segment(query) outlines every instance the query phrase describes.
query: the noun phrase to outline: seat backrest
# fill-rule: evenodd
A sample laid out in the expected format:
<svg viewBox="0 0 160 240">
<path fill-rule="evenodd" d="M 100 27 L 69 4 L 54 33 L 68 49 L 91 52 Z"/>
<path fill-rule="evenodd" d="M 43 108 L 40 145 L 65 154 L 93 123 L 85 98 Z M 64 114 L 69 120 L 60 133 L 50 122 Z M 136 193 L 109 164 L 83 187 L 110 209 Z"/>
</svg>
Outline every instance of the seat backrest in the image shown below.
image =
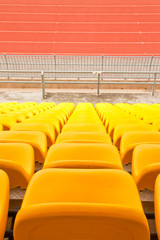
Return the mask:
<svg viewBox="0 0 160 240">
<path fill-rule="evenodd" d="M 56 136 L 56 132 L 54 127 L 52 127 L 54 126 L 48 123 L 44 123 L 36 121 L 38 122 L 36 123 L 37 122 L 30 123 L 32 122 L 24 123 L 19 123 L 14 125 L 11 129 L 11 131 L 40 131 L 44 133 L 46 135 L 47 139 L 47 143 L 49 147 L 54 143 L 55 143 Z"/>
<path fill-rule="evenodd" d="M 150 190 L 154 191 L 155 181 L 157 176 L 160 172 L 160 144 L 141 144 L 137 146 L 136 146 L 133 152 L 132 159 L 132 175 L 134 179 L 139 190 L 144 190 L 145 188 Z"/>
<path fill-rule="evenodd" d="M 144 131 L 132 131 L 124 133 L 124 134 L 121 139 L 120 150 L 121 158 L 123 163 L 130 163 L 132 160 L 132 154 L 133 150 L 137 145 L 145 143 L 160 143 L 160 133 L 158 132 Z"/>
<path fill-rule="evenodd" d="M 4 171 L 0 170 L 0 240 L 3 240 L 6 227 L 7 220 L 8 214 L 9 198 L 9 180 L 7 175 Z"/>
<path fill-rule="evenodd" d="M 0 134 L 0 143 L 20 143 L 27 143 L 34 147 L 35 155 L 35 161 L 42 162 L 43 162 L 47 152 L 47 139 L 44 133 L 39 131 L 1 131 Z"/>
<path fill-rule="evenodd" d="M 121 137 L 122 137 L 124 133 L 128 132 L 139 131 L 151 131 L 156 132 L 156 131 L 158 132 L 155 128 L 150 125 L 144 124 L 119 124 L 115 127 L 113 137 L 113 142 L 118 148 L 120 147 L 120 143 Z"/>
<path fill-rule="evenodd" d="M 160 239 L 160 173 L 157 177 L 155 184 L 154 198 L 154 202 L 155 216 L 156 229 L 157 231 L 158 239 Z"/>
<path fill-rule="evenodd" d="M 59 134 L 59 136 L 57 138 L 56 143 L 88 143 L 106 143 L 111 144 L 111 140 L 108 134 L 107 133 L 99 132 L 66 132 Z"/>
<path fill-rule="evenodd" d="M 103 132 L 105 133 L 106 131 L 102 124 L 97 123 L 99 124 L 94 123 L 96 124 L 85 123 L 69 123 L 71 124 L 67 124 L 63 127 L 62 132 L 69 132 L 67 131 L 72 132 Z M 76 121 L 78 122 L 78 120 Z"/>
<path fill-rule="evenodd" d="M 136 240 L 149 240 L 150 236 L 148 224 L 147 220 L 144 214 L 138 191 L 132 177 L 124 171 L 120 170 L 85 170 L 45 169 L 47 170 L 42 170 L 35 174 L 28 186 L 21 208 L 16 217 L 14 228 L 14 239 L 18 240 L 22 239 L 22 234 L 24 240 L 31 239 L 37 239 L 42 240 L 55 238 L 56 239 L 72 239 L 84 239 L 88 240 L 93 238 L 96 240 L 101 239 L 103 240 L 108 239 L 117 240 L 117 235 L 120 240 L 127 240 L 131 237 Z"/>
<path fill-rule="evenodd" d="M 52 146 L 49 150 L 47 155 L 45 161 L 43 168 L 55 167 L 59 167 L 82 168 L 116 168 L 123 169 L 119 153 L 116 147 L 110 144 L 100 143 L 69 143 L 71 144 L 65 143 L 59 143 L 61 144 L 56 144 Z"/>
<path fill-rule="evenodd" d="M 20 187 L 22 188 L 26 188 L 30 180 L 34 173 L 35 167 L 35 162 L 34 151 L 31 145 L 24 143 L 0 143 L 0 169 L 2 169 L 8 174 L 10 183 L 10 188 Z"/>
</svg>

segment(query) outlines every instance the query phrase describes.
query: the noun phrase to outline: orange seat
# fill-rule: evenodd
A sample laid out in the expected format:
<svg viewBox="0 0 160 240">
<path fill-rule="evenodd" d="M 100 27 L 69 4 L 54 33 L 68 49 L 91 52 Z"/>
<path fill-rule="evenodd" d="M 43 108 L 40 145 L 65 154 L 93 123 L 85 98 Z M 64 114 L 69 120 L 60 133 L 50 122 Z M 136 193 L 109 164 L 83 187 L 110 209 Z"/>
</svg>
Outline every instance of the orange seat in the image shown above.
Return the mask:
<svg viewBox="0 0 160 240">
<path fill-rule="evenodd" d="M 124 133 L 134 131 L 154 131 L 156 132 L 157 130 L 151 126 L 146 124 L 119 124 L 115 127 L 113 137 L 113 143 L 119 150 L 120 146 L 121 139 Z"/>
<path fill-rule="evenodd" d="M 154 203 L 155 219 L 156 227 L 158 238 L 159 240 L 160 238 L 160 174 L 159 174 L 156 179 L 154 193 Z"/>
<path fill-rule="evenodd" d="M 130 125 L 131 124 L 140 124 L 140 121 L 136 120 L 138 119 L 132 118 L 128 116 L 128 118 L 120 118 L 118 115 L 117 118 L 112 120 L 109 122 L 108 133 L 110 135 L 111 139 L 113 139 L 114 131 L 115 127 L 120 124 Z"/>
<path fill-rule="evenodd" d="M 17 123 L 15 116 L 14 118 L 12 114 L 0 114 L 0 123 L 3 127 L 4 130 L 11 130 L 9 129 Z"/>
<path fill-rule="evenodd" d="M 121 141 L 120 149 L 121 159 L 123 163 L 131 163 L 132 161 L 132 153 L 135 147 L 138 145 L 146 143 L 151 143 L 155 144 L 156 143 L 160 143 L 160 133 L 158 132 L 144 131 L 133 131 L 135 132 L 130 131 L 132 132 L 127 132 L 122 136 Z"/>
<path fill-rule="evenodd" d="M 104 240 L 108 239 L 117 240 L 127 240 L 131 239 L 138 240 L 150 240 L 150 234 L 147 220 L 144 213 L 137 188 L 130 174 L 120 170 L 103 169 L 99 170 L 79 169 L 45 169 L 36 173 L 31 180 L 27 189 L 21 208 L 16 217 L 14 227 L 14 240 L 21 240 L 35 239 L 39 240 L 54 239 L 62 240 L 79 239 L 92 240 Z"/>
<path fill-rule="evenodd" d="M 104 143 L 111 144 L 111 140 L 108 134 L 107 133 L 99 132 L 63 132 L 65 133 L 61 133 L 57 138 L 56 143 Z"/>
<path fill-rule="evenodd" d="M 4 171 L 0 170 L 0 240 L 2 240 L 4 239 L 4 235 L 6 227 L 7 220 L 8 214 L 9 198 L 9 180 L 7 175 Z"/>
<path fill-rule="evenodd" d="M 154 190 L 155 182 L 157 175 L 160 174 L 160 144 L 143 144 L 136 147 L 135 148 L 133 152 L 132 163 L 132 175 L 136 183 L 139 190 L 143 190 L 146 188 L 153 191 Z"/>
<path fill-rule="evenodd" d="M 55 130 L 56 134 L 56 138 L 60 132 L 60 123 L 58 119 L 59 118 L 50 118 L 46 116 L 37 116 L 39 117 L 28 119 L 24 122 L 27 123 L 39 123 L 48 124 L 52 125 L 52 126 Z"/>
<path fill-rule="evenodd" d="M 20 186 L 22 187 L 20 188 L 26 188 L 30 180 L 34 173 L 34 168 L 35 164 L 34 159 L 34 151 L 32 147 L 28 144 L 24 143 L 0 143 L 0 169 L 4 170 L 8 175 L 9 177 L 10 187 L 13 188 Z"/>
<path fill-rule="evenodd" d="M 40 131 L 44 133 L 46 135 L 47 139 L 47 144 L 49 148 L 53 143 L 54 145 L 56 137 L 56 132 L 54 128 L 51 124 L 47 123 L 38 122 L 38 120 L 36 124 L 35 122 L 33 123 L 19 123 L 14 125 L 11 129 L 11 131 Z"/>
<path fill-rule="evenodd" d="M 47 152 L 47 140 L 45 134 L 41 132 L 35 131 L 1 131 L 0 134 L 0 143 L 27 143 L 31 145 L 34 149 L 35 153 L 35 161 L 37 161 L 41 163 L 43 163 Z"/>
<path fill-rule="evenodd" d="M 0 124 L 0 131 L 3 131 L 3 126 L 4 125 Z"/>
<path fill-rule="evenodd" d="M 70 123 L 68 125 L 67 123 L 64 127 L 63 126 L 62 133 L 67 132 L 102 132 L 106 133 L 106 131 L 102 124 L 97 123 L 99 124 L 94 123 L 96 124 L 87 123 Z M 76 121 L 78 122 L 78 120 Z"/>
<path fill-rule="evenodd" d="M 100 168 L 123 169 L 119 153 L 116 147 L 110 144 L 101 143 L 87 143 L 89 144 L 83 143 L 59 143 L 61 144 L 56 144 L 52 146 L 49 150 L 43 166 L 43 168 L 96 168 Z"/>
</svg>

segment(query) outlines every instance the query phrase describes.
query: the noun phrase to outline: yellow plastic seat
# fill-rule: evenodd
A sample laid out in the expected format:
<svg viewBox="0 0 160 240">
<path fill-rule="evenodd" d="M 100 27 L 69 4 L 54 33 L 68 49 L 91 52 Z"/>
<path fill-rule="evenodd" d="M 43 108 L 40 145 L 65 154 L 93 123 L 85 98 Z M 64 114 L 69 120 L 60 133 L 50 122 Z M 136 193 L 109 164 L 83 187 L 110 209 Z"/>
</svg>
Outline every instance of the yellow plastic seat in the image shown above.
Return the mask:
<svg viewBox="0 0 160 240">
<path fill-rule="evenodd" d="M 152 124 L 153 126 L 154 121 L 155 121 L 160 118 L 160 114 L 155 114 L 150 112 L 149 115 L 147 115 L 143 117 L 143 121 L 148 124 Z"/>
<path fill-rule="evenodd" d="M 17 123 L 20 123 L 26 120 L 27 116 L 27 114 L 26 113 L 16 112 L 14 113 L 12 113 L 13 118 L 15 118 Z M 11 114 L 10 113 L 10 115 L 11 115 Z"/>
<path fill-rule="evenodd" d="M 157 131 L 156 129 L 149 125 L 145 124 L 119 124 L 115 127 L 113 135 L 113 143 L 118 149 L 120 148 L 120 144 L 121 140 L 122 137 L 125 132 L 136 131 Z"/>
<path fill-rule="evenodd" d="M 3 240 L 4 238 L 4 237 L 6 226 L 8 214 L 9 198 L 9 180 L 7 175 L 4 171 L 0 170 L 0 240 Z"/>
<path fill-rule="evenodd" d="M 13 111 L 8 108 L 1 107 L 0 110 L 0 115 L 5 114 L 9 114 Z"/>
<path fill-rule="evenodd" d="M 158 238 L 159 240 L 160 238 L 160 174 L 159 174 L 156 179 L 154 193 L 154 203 L 155 219 L 156 227 Z"/>
<path fill-rule="evenodd" d="M 144 144 L 137 146 L 134 150 L 132 160 L 132 175 L 136 183 L 139 190 L 143 190 L 146 188 L 153 191 L 154 190 L 155 182 L 157 175 L 160 174 L 160 144 Z"/>
<path fill-rule="evenodd" d="M 0 169 L 4 170 L 8 175 L 9 177 L 10 185 L 11 189 L 19 186 L 24 189 L 26 188 L 30 180 L 34 173 L 34 168 L 35 164 L 34 159 L 34 151 L 31 145 L 23 143 L 0 143 Z"/>
<path fill-rule="evenodd" d="M 53 111 L 49 112 L 47 112 L 49 111 L 45 112 L 38 117 L 40 118 L 44 118 L 56 120 L 55 119 L 57 120 L 51 123 L 53 124 L 54 122 L 54 125 L 57 129 L 58 133 L 60 131 L 64 125 L 66 121 L 66 118 L 65 113 L 64 115 L 61 111 L 51 112 Z M 58 124 L 55 123 L 58 122 Z M 59 129 L 60 127 L 60 130 Z"/>
<path fill-rule="evenodd" d="M 59 118 L 50 118 L 46 116 L 40 117 L 42 116 L 37 116 L 39 117 L 36 117 L 29 119 L 26 120 L 25 123 L 44 123 L 51 124 L 55 130 L 56 132 L 56 137 L 57 137 L 61 130 L 60 127 L 60 123 L 58 119 Z"/>
<path fill-rule="evenodd" d="M 47 123 L 40 122 L 40 123 L 38 122 L 36 123 L 19 123 L 15 125 L 11 128 L 11 131 L 40 131 L 44 133 L 46 135 L 47 139 L 47 144 L 49 148 L 52 144 L 56 143 L 55 142 L 56 136 L 56 134 L 55 130 L 51 124 Z"/>
<path fill-rule="evenodd" d="M 0 131 L 3 131 L 3 126 L 4 125 L 0 124 Z"/>
<path fill-rule="evenodd" d="M 77 123 L 71 124 L 72 123 L 68 124 L 67 124 L 63 127 L 62 132 L 62 133 L 65 132 L 102 132 L 106 133 L 106 131 L 102 124 L 93 124 L 87 123 L 89 124 L 85 123 L 87 124 L 83 123 Z"/>
<path fill-rule="evenodd" d="M 43 133 L 39 131 L 1 131 L 0 134 L 0 143 L 26 143 L 30 144 L 33 148 L 35 153 L 35 161 L 42 163 L 43 163 L 47 152 L 47 139 L 44 133 Z"/>
<path fill-rule="evenodd" d="M 17 122 L 15 117 L 11 114 L 4 114 L 0 115 L 0 124 L 3 125 L 3 129 L 6 130 L 11 130 L 9 129 L 17 123 Z"/>
<path fill-rule="evenodd" d="M 14 239 L 19 240 L 38 239 L 36 240 L 56 239 L 61 240 L 80 239 L 91 240 L 104 240 L 108 239 L 117 240 L 126 240 L 130 239 L 139 240 L 150 240 L 150 234 L 147 220 L 144 213 L 137 188 L 131 175 L 122 170 L 104 169 L 99 170 L 79 169 L 46 169 L 40 171 L 34 175 L 29 184 L 21 208 L 16 217 L 14 228 Z"/>
<path fill-rule="evenodd" d="M 59 134 L 59 135 L 56 140 L 56 143 L 103 143 L 112 144 L 109 135 L 107 133 L 99 132 L 66 132 Z"/>
<path fill-rule="evenodd" d="M 117 115 L 117 118 L 113 120 L 110 121 L 108 129 L 108 134 L 110 135 L 111 139 L 113 139 L 114 131 L 115 127 L 120 124 L 125 124 L 125 125 L 129 124 L 127 125 L 132 124 L 138 123 L 141 122 L 137 120 L 130 117 L 123 119 L 125 118 L 119 118 Z"/>
<path fill-rule="evenodd" d="M 104 168 L 119 169 L 123 169 L 119 153 L 116 147 L 110 144 L 98 143 L 99 144 L 93 143 L 69 143 L 71 144 L 65 143 L 59 143 L 61 144 L 56 144 L 52 146 L 49 150 L 44 163 L 43 168 L 79 168 L 83 169 L 90 168 Z"/>
<path fill-rule="evenodd" d="M 141 131 L 135 131 L 133 132 L 128 132 L 124 133 L 124 134 L 121 139 L 120 149 L 121 159 L 123 163 L 131 163 L 132 161 L 132 155 L 134 148 L 138 145 L 147 143 L 151 143 L 155 144 L 160 143 L 160 133 L 158 132 L 153 132 L 149 131 L 145 132 Z"/>
<path fill-rule="evenodd" d="M 124 115 L 123 113 L 119 113 L 113 112 L 113 113 L 106 116 L 105 116 L 103 121 L 104 123 L 105 128 L 109 134 L 110 134 L 112 130 L 111 121 L 112 123 L 115 119 L 116 121 L 117 123 L 117 120 L 124 121 L 122 122 L 127 121 L 132 121 L 132 119 L 127 115 L 129 114 L 125 115 L 127 114 Z M 109 124 L 110 126 L 110 131 L 109 128 Z"/>
<path fill-rule="evenodd" d="M 153 127 L 155 127 L 159 132 L 160 130 L 160 120 L 158 119 L 156 120 L 154 120 L 153 123 Z"/>
<path fill-rule="evenodd" d="M 96 124 L 94 123 L 99 124 L 103 126 L 101 120 L 96 118 L 97 119 L 91 118 L 93 119 L 89 119 L 85 117 L 85 118 L 80 117 L 77 119 L 73 119 L 71 116 L 67 122 L 67 124 L 78 124 L 76 123 L 81 124 Z"/>
</svg>

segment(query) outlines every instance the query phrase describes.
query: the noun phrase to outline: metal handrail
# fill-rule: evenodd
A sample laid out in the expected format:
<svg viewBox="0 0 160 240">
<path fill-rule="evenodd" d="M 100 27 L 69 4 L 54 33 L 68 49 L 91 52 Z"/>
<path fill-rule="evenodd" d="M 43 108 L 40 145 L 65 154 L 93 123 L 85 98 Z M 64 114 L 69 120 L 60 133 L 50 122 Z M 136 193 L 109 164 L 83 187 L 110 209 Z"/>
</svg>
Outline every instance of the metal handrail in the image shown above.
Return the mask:
<svg viewBox="0 0 160 240">
<path fill-rule="evenodd" d="M 0 81 L 0 83 L 11 83 L 9 82 L 16 83 L 41 83 L 42 89 L 42 98 L 45 98 L 46 94 L 45 93 L 45 84 L 48 83 L 54 84 L 57 83 L 74 83 L 93 84 L 97 84 L 97 95 L 99 95 L 100 91 L 100 84 L 146 84 L 150 85 L 153 84 L 152 89 L 152 96 L 154 95 L 155 89 L 156 84 L 157 74 L 160 74 L 160 71 L 117 71 L 42 71 L 32 70 L 34 71 L 26 70 L 0 70 L 0 74 L 1 72 L 10 73 L 36 73 L 40 74 L 41 78 L 41 80 L 33 81 L 15 81 L 17 80 L 11 81 L 8 80 L 4 81 Z M 64 81 L 66 82 L 45 81 L 45 74 L 47 74 L 48 73 L 52 73 L 56 75 L 58 73 L 76 74 L 77 73 L 86 74 L 90 74 L 97 75 L 97 82 L 70 82 Z M 153 82 L 110 82 L 105 82 L 101 81 L 101 75 L 104 74 L 145 74 L 154 75 L 154 77 Z"/>
<path fill-rule="evenodd" d="M 117 72 L 113 71 L 48 71 L 32 70 L 0 70 L 0 72 L 4 72 L 17 73 L 40 73 L 41 75 L 41 72 L 48 73 L 70 73 L 74 74 L 79 73 L 86 74 L 84 73 L 93 74 L 101 73 L 106 74 L 153 74 L 157 73 L 155 74 L 160 74 L 160 71 L 115 71 Z"/>
</svg>

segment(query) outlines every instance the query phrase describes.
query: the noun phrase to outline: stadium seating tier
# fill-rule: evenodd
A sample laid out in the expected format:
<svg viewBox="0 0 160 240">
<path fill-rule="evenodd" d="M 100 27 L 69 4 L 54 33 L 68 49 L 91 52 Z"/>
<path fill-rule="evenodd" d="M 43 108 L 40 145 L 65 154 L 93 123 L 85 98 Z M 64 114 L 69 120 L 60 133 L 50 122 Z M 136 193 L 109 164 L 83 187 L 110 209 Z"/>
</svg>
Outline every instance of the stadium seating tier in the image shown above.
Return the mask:
<svg viewBox="0 0 160 240">
<path fill-rule="evenodd" d="M 143 202 L 141 193 L 141 203 L 138 191 L 148 189 L 155 192 L 155 218 L 158 237 L 159 233 L 160 209 L 159 205 L 160 167 L 160 104 L 154 104 L 150 105 L 143 103 L 136 104 L 120 103 L 113 105 L 109 103 L 97 103 L 94 108 L 93 103 L 78 103 L 76 107 L 73 103 L 67 103 L 63 102 L 58 104 L 52 103 L 0 103 L 0 200 L 0 221 L 1 225 L 0 234 L 0 240 L 3 239 L 5 229 L 8 210 L 9 188 L 13 188 L 11 194 L 26 190 L 22 205 L 18 212 L 14 226 L 14 240 L 29 239 L 37 239 L 41 240 L 50 239 L 71 239 L 71 235 L 75 239 L 104 239 L 121 240 L 127 240 L 131 238 L 138 240 L 150 240 L 150 233 L 147 220 L 142 207 Z M 147 217 L 151 218 L 153 214 L 147 213 Z M 6 231 L 5 235 L 10 234 Z M 10 217 L 11 211 L 8 215 Z"/>
</svg>

